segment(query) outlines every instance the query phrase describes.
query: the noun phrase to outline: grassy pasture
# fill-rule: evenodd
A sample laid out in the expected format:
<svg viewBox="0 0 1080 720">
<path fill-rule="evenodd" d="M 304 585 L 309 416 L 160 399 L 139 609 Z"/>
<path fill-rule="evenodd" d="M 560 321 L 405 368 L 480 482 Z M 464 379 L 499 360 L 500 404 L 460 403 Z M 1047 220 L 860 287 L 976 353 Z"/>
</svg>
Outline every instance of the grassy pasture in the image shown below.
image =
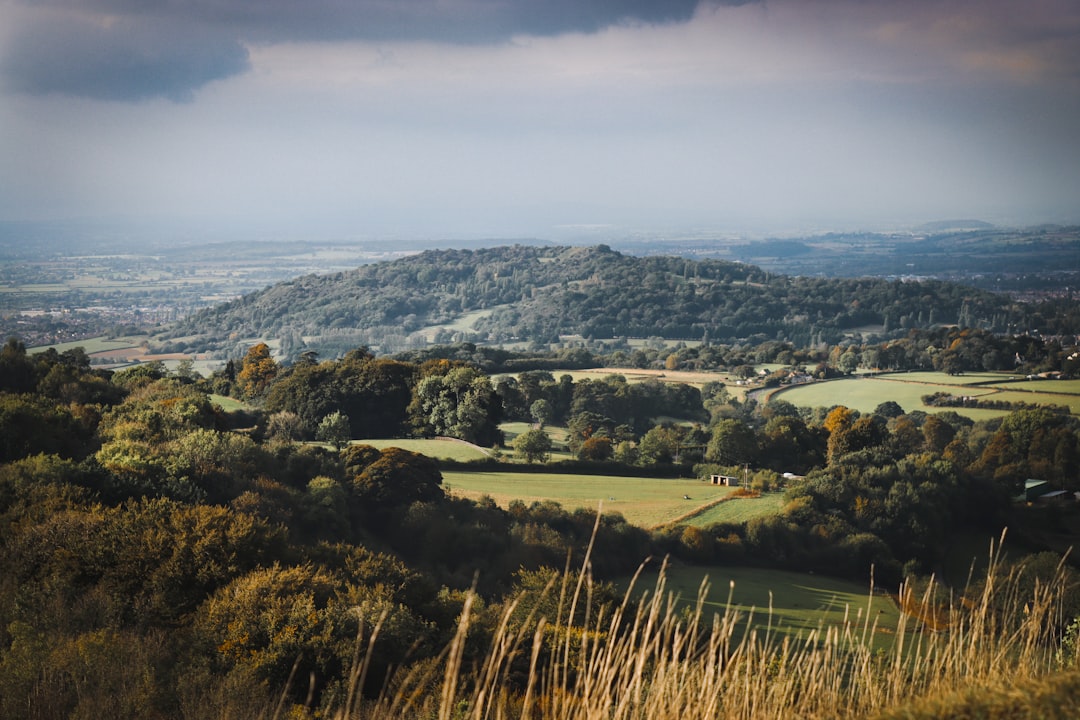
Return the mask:
<svg viewBox="0 0 1080 720">
<path fill-rule="evenodd" d="M 450 323 L 446 324 L 425 327 L 421 331 L 429 341 L 434 341 L 435 335 L 441 331 L 460 332 L 468 332 L 473 330 L 475 323 L 479 320 L 489 316 L 499 307 L 505 307 L 505 305 L 468 312 L 463 314 Z"/>
<path fill-rule="evenodd" d="M 45 346 L 41 346 L 27 349 L 30 354 L 43 352 L 52 347 L 58 352 L 63 352 L 77 348 L 82 347 L 87 355 L 124 350 L 138 347 L 138 341 L 130 339 L 110 339 L 103 336 L 99 337 Z"/>
<path fill-rule="evenodd" d="M 875 647 L 891 646 L 901 614 L 895 602 L 888 597 L 871 593 L 868 585 L 812 574 L 766 569 L 735 567 L 674 565 L 667 568 L 664 591 L 676 596 L 681 607 L 694 608 L 703 579 L 709 586 L 703 608 L 703 619 L 708 626 L 714 613 L 722 616 L 729 607 L 739 613 L 742 625 L 762 632 L 770 627 L 772 632 L 806 639 L 811 632 L 848 624 L 860 631 L 867 625 L 867 637 Z M 655 590 L 658 569 L 646 570 L 635 585 L 635 594 Z M 618 582 L 621 587 L 629 586 L 629 577 Z"/>
<path fill-rule="evenodd" d="M 966 373 L 961 375 L 950 375 L 946 373 L 931 371 L 910 371 L 912 372 L 891 373 L 877 376 L 873 379 L 888 379 L 916 383 L 924 383 L 936 385 L 948 385 L 963 386 L 996 382 L 1005 382 L 1012 378 L 1016 378 L 1016 374 L 1003 373 L 981 372 Z"/>
<path fill-rule="evenodd" d="M 243 401 L 227 396 L 216 394 L 210 394 L 208 397 L 212 403 L 218 405 L 226 412 L 254 410 L 254 408 Z"/>
<path fill-rule="evenodd" d="M 425 439 L 409 439 L 367 439 L 354 441 L 350 444 L 364 444 L 373 446 L 381 450 L 390 447 L 396 447 L 425 455 L 434 458 L 441 458 L 464 462 L 474 460 L 483 459 L 489 456 L 482 450 L 471 444 L 456 440 L 439 438 Z"/>
<path fill-rule="evenodd" d="M 569 433 L 568 427 L 563 426 L 545 425 L 544 430 L 552 442 L 553 448 L 550 454 L 550 460 L 569 460 L 575 457 L 567 448 Z M 532 428 L 533 424 L 525 422 L 510 422 L 500 424 L 500 428 L 504 433 L 507 449 L 507 454 L 512 456 L 513 452 L 511 445 L 514 438 Z"/>
<path fill-rule="evenodd" d="M 732 498 L 719 503 L 684 521 L 685 524 L 704 528 L 715 523 L 723 522 L 742 523 L 757 517 L 779 513 L 785 502 L 783 493 L 767 493 L 758 498 Z"/>
<path fill-rule="evenodd" d="M 511 442 L 517 436 L 533 428 L 533 424 L 526 422 L 507 422 L 499 425 L 505 436 L 507 443 Z M 566 426 L 545 425 L 543 429 L 555 445 L 565 445 L 569 436 L 569 430 Z"/>
<path fill-rule="evenodd" d="M 603 368 L 564 370 L 554 370 L 550 372 L 556 379 L 567 374 L 576 382 L 583 380 L 599 380 L 610 375 L 619 375 L 624 377 L 629 384 L 653 379 L 669 383 L 681 383 L 700 388 L 709 382 L 720 382 L 724 384 L 729 394 L 742 400 L 748 391 L 755 390 L 755 386 L 744 386 L 736 385 L 736 379 L 725 373 L 706 371 L 689 371 L 628 368 Z"/>
<path fill-rule="evenodd" d="M 569 374 L 576 382 L 582 379 L 601 379 L 610 375 L 621 375 L 630 383 L 653 379 L 671 383 L 682 383 L 699 387 L 710 382 L 722 382 L 726 384 L 734 382 L 731 377 L 723 373 L 702 371 L 661 370 L 630 368 L 595 368 L 593 369 L 558 371 L 551 373 L 557 378 L 564 374 Z"/>
<path fill-rule="evenodd" d="M 994 388 L 969 384 L 975 376 L 967 376 L 968 383 L 957 382 L 962 378 L 953 378 L 943 373 L 904 373 L 906 374 L 869 377 L 852 377 L 785 388 L 771 394 L 770 398 L 779 398 L 800 406 L 813 407 L 828 407 L 841 404 L 864 413 L 871 413 L 880 403 L 891 400 L 898 403 L 905 411 L 922 410 L 928 412 L 940 412 L 951 410 L 975 420 L 987 419 L 1008 414 L 1008 411 L 970 408 L 932 408 L 922 405 L 922 396 L 938 392 L 988 398 L 997 397 L 999 393 Z M 1036 397 L 1028 395 L 1026 402 L 1039 402 Z M 1058 402 L 1045 398 L 1042 402 Z"/>
<path fill-rule="evenodd" d="M 1016 390 L 1025 392 L 1071 395 L 1080 396 L 1080 379 L 1062 380 L 1024 380 L 1005 381 L 987 386 L 996 388 Z"/>
<path fill-rule="evenodd" d="M 634 477 L 544 473 L 444 471 L 444 488 L 456 496 L 477 499 L 487 494 L 501 507 L 505 508 L 515 499 L 529 504 L 537 501 L 554 500 L 567 509 L 583 508 L 621 513 L 630 523 L 644 527 L 653 527 L 674 521 L 698 508 L 727 496 L 733 489 L 722 486 L 715 486 L 697 479 L 663 479 Z"/>
</svg>

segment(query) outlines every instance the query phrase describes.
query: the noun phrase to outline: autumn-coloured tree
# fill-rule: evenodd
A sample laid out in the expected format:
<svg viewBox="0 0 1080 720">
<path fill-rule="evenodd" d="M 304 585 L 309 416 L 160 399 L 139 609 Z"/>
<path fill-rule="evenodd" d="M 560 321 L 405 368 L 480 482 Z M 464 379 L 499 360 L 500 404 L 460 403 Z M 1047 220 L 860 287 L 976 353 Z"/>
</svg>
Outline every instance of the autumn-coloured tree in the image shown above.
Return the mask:
<svg viewBox="0 0 1080 720">
<path fill-rule="evenodd" d="M 613 447 L 611 438 L 600 436 L 592 436 L 584 441 L 578 451 L 578 457 L 583 460 L 602 461 L 610 459 L 613 453 Z"/>
<path fill-rule="evenodd" d="M 278 372 L 278 365 L 271 356 L 269 347 L 266 343 L 260 342 L 250 348 L 243 359 L 241 369 L 237 376 L 237 380 L 241 393 L 245 398 L 252 399 L 263 395 Z"/>
</svg>

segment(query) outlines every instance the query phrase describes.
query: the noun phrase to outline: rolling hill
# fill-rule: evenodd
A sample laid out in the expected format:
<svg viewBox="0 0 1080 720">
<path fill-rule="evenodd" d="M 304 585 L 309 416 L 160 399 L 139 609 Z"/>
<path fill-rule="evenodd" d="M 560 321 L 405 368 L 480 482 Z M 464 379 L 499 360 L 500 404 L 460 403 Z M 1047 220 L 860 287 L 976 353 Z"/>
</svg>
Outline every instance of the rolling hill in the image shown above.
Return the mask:
<svg viewBox="0 0 1080 720">
<path fill-rule="evenodd" d="M 1003 296 L 949 282 L 797 277 L 773 274 L 754 266 L 727 261 L 624 255 L 605 246 L 565 247 L 519 245 L 471 250 L 435 250 L 334 274 L 304 276 L 194 314 L 160 337 L 177 350 L 213 351 L 220 357 L 235 357 L 254 339 L 275 340 L 286 360 L 311 350 L 329 358 L 361 345 L 386 353 L 438 343 L 468 341 L 483 344 L 551 344 L 570 334 L 593 339 L 658 337 L 673 340 L 729 342 L 782 339 L 801 345 L 838 341 L 856 332 L 884 338 L 905 333 L 912 328 L 954 323 L 1005 332 L 1026 331 L 1040 319 L 1031 306 L 1018 304 Z M 1033 328 L 1046 333 L 1059 328 Z"/>
</svg>

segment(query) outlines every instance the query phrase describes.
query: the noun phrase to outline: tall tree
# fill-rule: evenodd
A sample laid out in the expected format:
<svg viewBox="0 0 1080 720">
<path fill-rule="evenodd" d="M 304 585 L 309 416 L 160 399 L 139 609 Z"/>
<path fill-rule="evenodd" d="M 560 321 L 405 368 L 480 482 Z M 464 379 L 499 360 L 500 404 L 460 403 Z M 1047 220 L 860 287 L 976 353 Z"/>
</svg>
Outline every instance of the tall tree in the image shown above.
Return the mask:
<svg viewBox="0 0 1080 720">
<path fill-rule="evenodd" d="M 250 399 L 259 397 L 263 395 L 278 372 L 278 365 L 271 356 L 269 347 L 266 343 L 260 342 L 250 348 L 243 359 L 241 369 L 237 376 L 240 389 L 244 397 Z"/>
</svg>

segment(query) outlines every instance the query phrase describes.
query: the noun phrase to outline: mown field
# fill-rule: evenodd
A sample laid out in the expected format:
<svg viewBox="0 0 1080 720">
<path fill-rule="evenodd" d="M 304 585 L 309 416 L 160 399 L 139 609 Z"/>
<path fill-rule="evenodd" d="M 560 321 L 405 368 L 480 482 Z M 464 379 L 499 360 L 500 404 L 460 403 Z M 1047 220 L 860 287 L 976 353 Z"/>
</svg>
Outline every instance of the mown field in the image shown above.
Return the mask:
<svg viewBox="0 0 1080 720">
<path fill-rule="evenodd" d="M 755 388 L 751 386 L 741 386 L 736 384 L 737 380 L 729 375 L 722 372 L 665 370 L 630 368 L 611 368 L 606 367 L 577 370 L 555 370 L 550 373 L 556 378 L 567 374 L 576 382 L 583 380 L 599 380 L 610 375 L 621 375 L 630 383 L 653 379 L 669 383 L 681 383 L 700 388 L 709 382 L 720 382 L 725 385 L 729 394 L 741 400 L 747 392 Z M 760 365 L 755 367 L 767 369 L 781 366 Z"/>
<path fill-rule="evenodd" d="M 103 336 L 88 339 L 31 348 L 27 349 L 30 354 L 46 351 L 50 347 L 61 353 L 81 347 L 87 355 L 128 350 L 138 347 L 138 341 L 130 339 L 110 339 Z"/>
<path fill-rule="evenodd" d="M 680 607 L 694 608 L 703 580 L 709 583 L 702 618 L 708 626 L 714 614 L 723 615 L 730 608 L 739 613 L 743 627 L 807 639 L 811 632 L 850 625 L 861 633 L 864 628 L 874 647 L 888 647 L 892 642 L 902 614 L 896 604 L 888 595 L 872 594 L 869 585 L 812 574 L 745 567 L 695 566 L 678 564 L 666 568 L 664 591 L 675 596 Z M 634 595 L 655 592 L 658 568 L 646 568 L 634 586 Z M 623 588 L 629 587 L 630 578 L 621 578 L 617 584 Z"/>
<path fill-rule="evenodd" d="M 1011 375 L 986 373 L 952 376 L 943 373 L 914 372 L 874 376 L 860 376 L 794 386 L 771 392 L 770 399 L 782 399 L 799 406 L 812 407 L 830 407 L 838 403 L 869 414 L 880 404 L 890 400 L 896 402 L 906 411 L 942 412 L 950 409 L 975 420 L 987 419 L 1008 414 L 1009 410 L 970 408 L 934 408 L 923 405 L 921 397 L 937 392 L 943 392 L 989 400 L 1070 406 L 1073 414 L 1080 414 L 1080 383 L 1073 381 L 1046 380 L 1021 382 L 1009 382 Z"/>
<path fill-rule="evenodd" d="M 364 444 L 373 446 L 381 450 L 390 447 L 396 447 L 425 455 L 433 458 L 446 459 L 464 462 L 483 459 L 489 456 L 487 452 L 470 443 L 448 438 L 416 439 L 367 439 L 355 441 L 351 444 Z"/>
<path fill-rule="evenodd" d="M 762 494 L 760 497 L 733 497 L 706 509 L 700 513 L 686 519 L 684 524 L 700 527 L 707 527 L 715 523 L 725 522 L 736 523 L 742 523 L 761 516 L 775 514 L 781 510 L 785 503 L 784 494 L 780 492 Z"/>
<path fill-rule="evenodd" d="M 616 476 L 542 473 L 443 471 L 444 489 L 456 496 L 477 499 L 487 494 L 504 509 L 515 499 L 528 503 L 553 499 L 567 509 L 582 508 L 620 513 L 632 524 L 649 528 L 681 520 L 698 509 L 728 496 L 734 489 L 722 486 L 715 486 L 697 479 L 664 479 Z M 741 505 L 739 511 L 747 517 L 753 517 L 753 507 L 765 514 L 777 511 L 775 502 L 765 499 L 758 505 L 754 500 L 727 501 L 720 505 Z M 692 524 L 701 525 L 695 515 Z"/>
</svg>

